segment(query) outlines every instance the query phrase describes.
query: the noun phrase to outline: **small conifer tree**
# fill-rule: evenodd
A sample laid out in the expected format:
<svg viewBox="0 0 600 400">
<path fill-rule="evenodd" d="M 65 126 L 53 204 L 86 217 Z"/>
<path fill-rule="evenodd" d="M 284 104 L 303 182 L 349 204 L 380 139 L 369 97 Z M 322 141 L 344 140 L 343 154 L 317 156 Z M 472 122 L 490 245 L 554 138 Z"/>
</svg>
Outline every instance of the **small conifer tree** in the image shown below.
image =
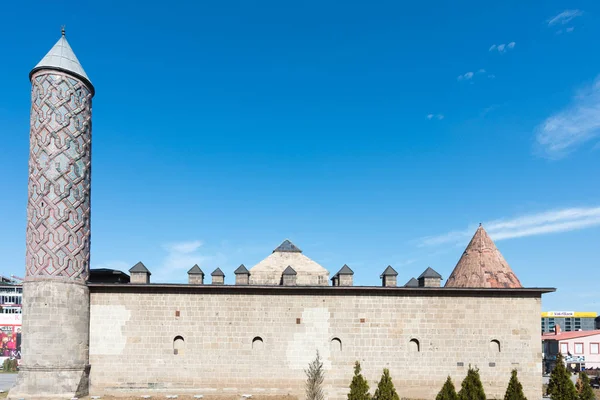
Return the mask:
<svg viewBox="0 0 600 400">
<path fill-rule="evenodd" d="M 479 374 L 479 369 L 469 367 L 467 375 L 463 381 L 462 380 L 461 389 L 458 394 L 459 400 L 486 400 L 486 396 L 484 390 Z"/>
<path fill-rule="evenodd" d="M 506 391 L 505 393 L 504 400 L 527 400 L 523 392 L 523 388 L 517 377 L 517 370 L 513 369 L 511 373 L 511 377 Z"/>
<path fill-rule="evenodd" d="M 350 391 L 348 395 L 348 400 L 370 400 L 369 390 L 369 386 L 366 379 L 362 376 L 360 362 L 356 361 L 354 369 L 354 375 L 352 381 L 350 385 Z"/>
<path fill-rule="evenodd" d="M 553 400 L 577 400 L 577 392 L 570 378 L 570 374 L 567 370 L 563 360 L 562 354 L 559 353 L 557 357 L 556 364 L 551 373 L 547 393 L 551 398 Z"/>
<path fill-rule="evenodd" d="M 578 400 L 595 400 L 595 396 L 592 388 L 590 382 L 588 375 L 584 372 L 580 372 L 577 382 L 576 386 L 576 390 L 578 395 Z"/>
<path fill-rule="evenodd" d="M 315 360 L 310 363 L 308 368 L 305 372 L 307 376 L 306 387 L 305 386 L 306 396 L 306 400 L 323 400 L 325 399 L 322 386 L 324 381 L 324 377 L 323 364 L 320 357 L 319 352 L 317 351 Z"/>
<path fill-rule="evenodd" d="M 377 388 L 373 398 L 375 400 L 400 400 L 400 399 L 395 389 L 388 369 L 387 368 L 383 370 L 383 374 Z"/>
<path fill-rule="evenodd" d="M 449 375 L 443 386 L 441 390 L 436 397 L 436 400 L 458 400 L 458 396 L 456 392 L 455 387 Z"/>
</svg>

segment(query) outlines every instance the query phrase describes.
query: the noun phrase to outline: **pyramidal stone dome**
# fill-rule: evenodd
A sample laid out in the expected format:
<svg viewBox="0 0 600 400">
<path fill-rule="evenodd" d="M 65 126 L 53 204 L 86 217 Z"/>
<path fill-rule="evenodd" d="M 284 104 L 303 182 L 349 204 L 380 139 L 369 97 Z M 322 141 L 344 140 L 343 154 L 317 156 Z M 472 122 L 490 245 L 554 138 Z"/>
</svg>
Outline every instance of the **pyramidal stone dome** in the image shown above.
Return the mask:
<svg viewBox="0 0 600 400">
<path fill-rule="evenodd" d="M 302 251 L 290 241 L 291 240 L 285 239 L 274 251 L 273 249 L 273 253 L 278 252 L 293 252 L 302 253 Z"/>
<path fill-rule="evenodd" d="M 519 280 L 512 270 L 483 227 L 480 225 L 447 281 L 444 287 L 481 288 L 521 288 L 522 286 Z"/>
<path fill-rule="evenodd" d="M 37 65 L 34 67 L 30 73 L 30 79 L 35 72 L 44 69 L 53 69 L 71 74 L 83 80 L 90 88 L 93 93 L 94 89 L 90 80 L 76 56 L 69 44 L 66 38 L 63 30 L 62 36 L 58 41 Z"/>
<path fill-rule="evenodd" d="M 268 256 L 250 269 L 250 284 L 259 285 L 280 285 L 282 275 L 289 265 L 297 273 L 297 285 L 310 286 L 328 286 L 329 272 L 323 267 L 316 262 L 304 255 L 300 249 L 289 240 L 286 239 Z"/>
</svg>

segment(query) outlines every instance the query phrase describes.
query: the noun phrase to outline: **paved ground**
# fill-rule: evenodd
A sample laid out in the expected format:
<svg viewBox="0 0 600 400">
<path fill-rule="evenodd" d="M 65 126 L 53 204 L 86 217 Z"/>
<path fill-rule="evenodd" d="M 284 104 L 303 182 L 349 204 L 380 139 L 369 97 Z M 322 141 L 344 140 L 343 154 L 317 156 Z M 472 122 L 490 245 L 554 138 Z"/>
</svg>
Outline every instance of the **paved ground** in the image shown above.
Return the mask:
<svg viewBox="0 0 600 400">
<path fill-rule="evenodd" d="M 0 374 L 0 390 L 8 391 L 14 384 L 17 376 L 17 374 L 1 373 Z"/>
<path fill-rule="evenodd" d="M 575 384 L 576 384 L 578 377 L 578 375 L 576 374 L 571 374 L 570 378 L 574 385 Z M 550 377 L 548 376 L 544 376 L 543 379 L 543 384 L 547 384 L 549 383 Z"/>
</svg>

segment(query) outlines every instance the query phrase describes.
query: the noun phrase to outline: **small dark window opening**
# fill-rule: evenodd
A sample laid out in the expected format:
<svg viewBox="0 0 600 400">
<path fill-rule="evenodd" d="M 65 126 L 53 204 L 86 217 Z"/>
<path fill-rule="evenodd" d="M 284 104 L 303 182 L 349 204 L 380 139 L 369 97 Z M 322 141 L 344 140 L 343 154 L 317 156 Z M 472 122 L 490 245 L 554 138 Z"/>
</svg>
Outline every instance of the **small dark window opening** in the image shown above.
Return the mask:
<svg viewBox="0 0 600 400">
<path fill-rule="evenodd" d="M 259 350 L 263 349 L 264 343 L 262 338 L 257 336 L 258 337 L 254 337 L 252 341 L 252 349 L 255 350 Z"/>
<path fill-rule="evenodd" d="M 336 337 L 331 340 L 331 351 L 334 352 L 341 352 L 342 350 L 342 343 L 340 339 Z"/>
<path fill-rule="evenodd" d="M 414 338 L 409 341 L 409 350 L 412 352 L 420 352 L 420 344 L 418 339 Z"/>
<path fill-rule="evenodd" d="M 173 354 L 175 355 L 179 355 L 183 354 L 184 348 L 184 338 L 181 336 L 176 336 L 173 341 Z"/>
<path fill-rule="evenodd" d="M 494 339 L 490 341 L 490 350 L 497 353 L 501 352 L 501 346 L 499 340 Z"/>
</svg>

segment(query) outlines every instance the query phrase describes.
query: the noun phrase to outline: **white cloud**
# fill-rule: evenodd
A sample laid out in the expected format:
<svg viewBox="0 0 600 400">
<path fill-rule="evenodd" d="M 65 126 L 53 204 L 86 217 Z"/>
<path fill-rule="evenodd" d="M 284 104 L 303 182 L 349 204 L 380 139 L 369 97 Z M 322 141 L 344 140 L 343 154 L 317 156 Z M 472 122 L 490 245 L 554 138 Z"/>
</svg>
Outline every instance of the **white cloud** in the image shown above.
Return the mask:
<svg viewBox="0 0 600 400">
<path fill-rule="evenodd" d="M 548 26 L 563 25 L 568 23 L 575 18 L 583 15 L 583 11 L 576 9 L 574 10 L 566 10 L 551 18 L 547 20 Z"/>
<path fill-rule="evenodd" d="M 555 159 L 563 157 L 583 144 L 600 136 L 600 76 L 590 86 L 582 90 L 576 95 L 571 104 L 564 109 L 549 117 L 536 128 L 536 146 L 541 153 L 548 158 Z"/>
<path fill-rule="evenodd" d="M 516 44 L 514 41 L 507 44 L 497 44 L 499 45 L 494 44 L 490 47 L 488 51 L 491 52 L 496 51 L 500 53 L 504 53 L 515 48 Z"/>
<path fill-rule="evenodd" d="M 509 219 L 493 220 L 483 224 L 486 230 L 493 240 L 500 240 L 579 230 L 597 226 L 600 226 L 600 207 L 588 207 L 586 208 L 569 208 L 524 215 Z M 474 234 L 476 227 L 471 226 L 463 230 L 456 230 L 443 234 L 422 238 L 417 241 L 418 246 L 436 246 L 446 244 L 464 245 Z"/>
<path fill-rule="evenodd" d="M 457 78 L 458 81 L 470 81 L 471 85 L 475 79 L 472 79 L 479 75 L 483 75 L 487 73 L 486 69 L 482 68 L 479 68 L 475 73 L 471 71 L 464 74 L 459 75 Z M 491 74 L 487 74 L 487 77 L 491 79 L 495 78 L 495 75 Z"/>
<path fill-rule="evenodd" d="M 431 120 L 434 116 L 433 114 L 428 114 L 427 117 L 427 119 Z"/>
<path fill-rule="evenodd" d="M 427 117 L 428 121 L 429 120 L 435 119 L 440 120 L 444 119 L 444 115 L 440 114 L 428 114 Z"/>
<path fill-rule="evenodd" d="M 572 31 L 576 28 L 572 27 L 568 27 L 567 29 L 566 27 L 566 32 L 569 33 L 574 32 Z"/>
<path fill-rule="evenodd" d="M 168 251 L 173 252 L 186 254 L 188 253 L 192 253 L 198 250 L 202 245 L 201 241 L 196 240 L 196 241 L 181 242 L 168 244 L 164 246 Z"/>
<path fill-rule="evenodd" d="M 161 246 L 166 250 L 167 254 L 159 265 L 155 269 L 147 265 L 148 269 L 150 269 L 155 282 L 183 281 L 187 278 L 185 272 L 195 264 L 197 264 L 202 268 L 204 263 L 208 260 L 214 258 L 204 254 L 199 251 L 202 246 L 202 242 L 198 240 L 192 240 L 166 244 Z M 208 275 L 213 271 L 203 271 Z"/>
<path fill-rule="evenodd" d="M 472 72 L 468 72 L 464 74 L 458 76 L 457 80 L 461 81 L 464 80 L 469 80 L 473 78 L 474 73 Z"/>
</svg>

